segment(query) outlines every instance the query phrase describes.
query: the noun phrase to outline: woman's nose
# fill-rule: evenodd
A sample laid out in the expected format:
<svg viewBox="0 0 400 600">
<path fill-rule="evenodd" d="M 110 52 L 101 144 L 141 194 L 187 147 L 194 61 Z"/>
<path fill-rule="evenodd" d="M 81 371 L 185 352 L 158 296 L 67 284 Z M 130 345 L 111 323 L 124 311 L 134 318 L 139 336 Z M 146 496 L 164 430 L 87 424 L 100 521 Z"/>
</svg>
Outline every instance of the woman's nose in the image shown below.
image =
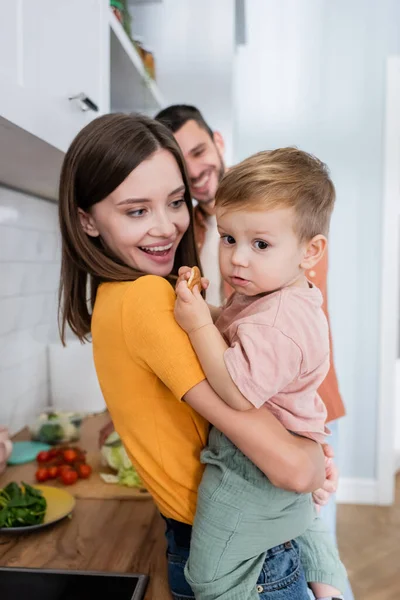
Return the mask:
<svg viewBox="0 0 400 600">
<path fill-rule="evenodd" d="M 176 228 L 175 224 L 169 219 L 167 215 L 163 214 L 164 215 L 158 215 L 154 224 L 151 230 L 151 235 L 156 235 L 162 237 L 169 237 L 174 235 Z"/>
</svg>

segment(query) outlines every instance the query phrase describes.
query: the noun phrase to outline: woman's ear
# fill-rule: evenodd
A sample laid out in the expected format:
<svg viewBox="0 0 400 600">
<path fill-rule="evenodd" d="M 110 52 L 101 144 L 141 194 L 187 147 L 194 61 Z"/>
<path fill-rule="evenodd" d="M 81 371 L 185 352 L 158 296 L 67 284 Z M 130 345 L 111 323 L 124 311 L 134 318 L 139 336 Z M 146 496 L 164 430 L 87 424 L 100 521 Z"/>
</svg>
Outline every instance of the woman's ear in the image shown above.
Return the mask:
<svg viewBox="0 0 400 600">
<path fill-rule="evenodd" d="M 303 258 L 300 267 L 305 270 L 308 270 L 314 267 L 320 260 L 324 254 L 327 247 L 327 240 L 325 236 L 321 235 L 317 235 L 308 242 L 305 246 L 305 250 Z"/>
<path fill-rule="evenodd" d="M 100 235 L 98 230 L 95 224 L 95 222 L 92 216 L 81 208 L 78 208 L 78 214 L 80 222 L 82 228 L 86 234 L 92 237 L 97 237 Z"/>
</svg>

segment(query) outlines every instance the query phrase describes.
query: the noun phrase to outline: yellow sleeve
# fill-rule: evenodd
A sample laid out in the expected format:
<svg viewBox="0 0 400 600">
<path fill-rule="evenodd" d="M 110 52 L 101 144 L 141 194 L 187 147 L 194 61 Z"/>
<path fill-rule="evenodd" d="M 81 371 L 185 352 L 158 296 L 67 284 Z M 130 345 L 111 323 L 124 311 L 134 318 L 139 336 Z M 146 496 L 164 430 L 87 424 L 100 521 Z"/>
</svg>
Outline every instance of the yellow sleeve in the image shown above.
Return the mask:
<svg viewBox="0 0 400 600">
<path fill-rule="evenodd" d="M 192 388 L 206 378 L 187 335 L 176 322 L 173 313 L 175 301 L 175 293 L 171 285 L 164 279 L 160 277 L 149 275 L 140 278 L 130 286 L 124 297 L 122 308 L 122 322 L 125 341 L 132 356 L 144 362 L 171 391 L 176 398 L 180 399 Z"/>
</svg>

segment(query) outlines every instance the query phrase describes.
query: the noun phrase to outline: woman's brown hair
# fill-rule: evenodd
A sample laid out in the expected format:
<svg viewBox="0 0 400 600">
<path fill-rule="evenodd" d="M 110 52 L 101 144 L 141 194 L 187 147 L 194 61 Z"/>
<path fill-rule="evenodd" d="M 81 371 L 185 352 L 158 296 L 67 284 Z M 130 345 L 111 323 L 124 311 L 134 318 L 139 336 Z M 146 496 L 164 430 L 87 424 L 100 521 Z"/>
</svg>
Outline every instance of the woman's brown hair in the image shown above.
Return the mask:
<svg viewBox="0 0 400 600">
<path fill-rule="evenodd" d="M 164 125 L 142 115 L 111 114 L 97 118 L 80 131 L 67 151 L 62 166 L 59 191 L 59 218 L 62 240 L 62 254 L 59 296 L 59 325 L 61 341 L 65 344 L 67 323 L 82 342 L 87 341 L 91 328 L 91 316 L 99 285 L 103 282 L 118 282 L 134 280 L 145 274 L 124 264 L 105 248 L 100 238 L 88 236 L 82 229 L 78 213 L 78 208 L 88 211 L 95 204 L 102 201 L 117 188 L 136 167 L 159 149 L 165 149 L 173 155 L 179 167 L 186 189 L 184 198 L 190 214 L 190 225 L 183 237 L 176 253 L 173 270 L 168 279 L 172 282 L 176 277 L 179 267 L 185 265 L 200 265 L 194 238 L 192 202 L 183 158 L 173 135 Z"/>
</svg>

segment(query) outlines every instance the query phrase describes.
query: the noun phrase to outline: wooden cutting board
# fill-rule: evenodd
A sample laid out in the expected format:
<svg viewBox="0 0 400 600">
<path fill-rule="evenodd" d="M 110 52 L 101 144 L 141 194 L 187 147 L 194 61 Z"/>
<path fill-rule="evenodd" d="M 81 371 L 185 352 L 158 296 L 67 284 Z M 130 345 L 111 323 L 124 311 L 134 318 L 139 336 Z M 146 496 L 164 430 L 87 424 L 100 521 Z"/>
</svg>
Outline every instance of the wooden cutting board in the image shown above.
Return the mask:
<svg viewBox="0 0 400 600">
<path fill-rule="evenodd" d="M 87 451 L 87 461 L 91 466 L 93 471 L 89 479 L 85 480 L 81 479 L 71 486 L 65 486 L 56 480 L 48 480 L 44 484 L 66 489 L 78 499 L 101 499 L 105 500 L 122 499 L 146 500 L 152 497 L 147 491 L 136 488 L 130 488 L 116 484 L 105 483 L 100 477 L 100 473 L 113 473 L 110 469 L 102 465 L 100 452 L 97 448 L 97 442 L 98 432 L 105 421 L 104 415 L 86 418 L 82 426 L 81 439 L 75 444 Z M 21 465 L 7 466 L 6 470 L 0 477 L 0 489 L 12 481 L 19 483 L 23 481 L 29 484 L 36 483 L 35 474 L 38 467 L 36 461 Z M 20 440 L 29 438 L 29 432 L 25 430 L 15 437 Z"/>
<path fill-rule="evenodd" d="M 105 483 L 100 476 L 100 472 L 109 473 L 113 473 L 110 469 L 102 466 L 101 461 L 100 454 L 87 454 L 87 461 L 92 467 L 93 471 L 89 479 L 81 479 L 71 486 L 65 486 L 56 480 L 46 480 L 45 485 L 67 489 L 75 498 L 88 499 L 128 499 L 143 500 L 151 498 L 150 494 L 147 491 L 136 488 L 130 488 L 122 485 Z M 7 467 L 6 472 L 0 477 L 0 487 L 3 487 L 13 480 L 19 483 L 23 481 L 29 484 L 37 483 L 35 479 L 35 473 L 38 467 L 37 463 L 26 463 L 28 464 Z"/>
</svg>

